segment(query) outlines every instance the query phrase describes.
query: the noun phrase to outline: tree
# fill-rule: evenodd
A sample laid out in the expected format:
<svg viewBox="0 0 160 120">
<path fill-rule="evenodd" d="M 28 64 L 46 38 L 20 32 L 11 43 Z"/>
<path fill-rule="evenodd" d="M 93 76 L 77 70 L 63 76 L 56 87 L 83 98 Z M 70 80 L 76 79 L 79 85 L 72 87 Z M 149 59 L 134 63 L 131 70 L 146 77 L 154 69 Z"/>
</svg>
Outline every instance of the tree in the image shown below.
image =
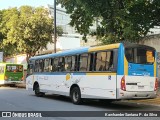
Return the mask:
<svg viewBox="0 0 160 120">
<path fill-rule="evenodd" d="M 136 42 L 142 37 L 146 35 L 149 31 L 149 29 L 154 27 L 156 25 L 160 25 L 159 22 L 160 22 L 160 18 L 158 14 L 160 11 L 160 1 L 158 0 L 57 0 L 62 6 L 62 7 L 66 7 L 67 13 L 71 14 L 71 20 L 70 25 L 75 27 L 80 34 L 83 34 L 85 41 L 87 35 L 90 34 L 90 25 L 91 27 L 97 18 L 100 21 L 97 28 L 96 33 L 97 37 L 104 43 L 112 43 L 127 40 L 127 41 Z"/>
<path fill-rule="evenodd" d="M 17 8 L 13 8 L 6 10 L 2 11 L 0 14 L 2 17 L 2 21 L 0 25 L 0 34 L 1 32 L 3 36 L 2 40 L 2 44 L 1 49 L 2 47 L 3 51 L 6 51 L 6 54 L 21 53 L 26 53 L 27 57 L 27 61 L 28 61 L 30 57 L 35 55 L 38 50 L 41 49 L 45 48 L 46 46 L 49 42 L 53 42 L 52 40 L 53 30 L 54 28 L 53 23 L 53 19 L 49 17 L 49 13 L 48 10 L 42 7 L 32 8 L 34 7 L 28 6 L 23 6 L 18 9 Z M 63 31 L 59 26 L 57 30 L 58 35 L 62 35 L 63 33 Z"/>
<path fill-rule="evenodd" d="M 45 9 L 40 7 L 36 8 L 33 8 L 29 6 L 21 6 L 19 10 L 20 14 L 19 18 L 20 22 L 19 20 L 18 34 L 17 32 L 18 35 L 16 39 L 17 41 L 17 47 L 19 51 L 24 52 L 27 54 L 27 59 L 35 55 L 38 50 L 41 49 L 45 48 L 48 42 L 52 42 L 53 24 L 53 20 L 47 16 L 49 16 L 48 10 Z"/>
<path fill-rule="evenodd" d="M 13 31 L 14 33 L 14 27 L 15 29 L 18 22 L 18 15 L 17 8 L 11 8 L 13 9 L 3 10 L 1 11 L 1 15 L 0 30 L 1 38 L 0 36 L 1 42 L 0 40 L 1 44 L 0 45 L 1 49 L 4 53 L 4 55 L 10 55 L 15 52 L 17 51 L 16 46 L 14 39 L 14 37 L 12 40 L 11 36 L 10 36 Z M 9 43 L 7 43 L 7 41 L 12 41 Z"/>
<path fill-rule="evenodd" d="M 0 31 L 0 42 L 3 40 L 3 36 L 1 30 Z M 2 21 L 2 11 L 0 11 L 0 24 Z"/>
</svg>

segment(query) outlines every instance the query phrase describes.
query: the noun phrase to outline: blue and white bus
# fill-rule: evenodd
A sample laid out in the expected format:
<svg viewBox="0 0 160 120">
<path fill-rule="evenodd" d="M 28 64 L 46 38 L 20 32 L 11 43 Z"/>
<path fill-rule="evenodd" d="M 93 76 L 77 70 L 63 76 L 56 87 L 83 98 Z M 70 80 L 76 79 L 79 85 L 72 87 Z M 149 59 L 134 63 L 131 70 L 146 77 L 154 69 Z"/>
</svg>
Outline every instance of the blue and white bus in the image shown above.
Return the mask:
<svg viewBox="0 0 160 120">
<path fill-rule="evenodd" d="M 28 75 L 26 79 L 26 90 L 33 90 L 37 96 L 41 96 L 46 93 L 57 94 L 71 97 L 72 102 L 75 104 L 80 104 L 84 98 L 106 100 L 134 99 L 143 98 L 155 98 L 158 87 L 157 71 L 156 62 L 156 50 L 153 48 L 148 46 L 136 44 L 132 44 L 116 43 L 117 44 L 104 45 L 100 46 L 88 47 L 84 47 L 71 50 L 67 50 L 62 52 L 38 56 L 33 57 L 29 59 L 28 71 Z"/>
</svg>

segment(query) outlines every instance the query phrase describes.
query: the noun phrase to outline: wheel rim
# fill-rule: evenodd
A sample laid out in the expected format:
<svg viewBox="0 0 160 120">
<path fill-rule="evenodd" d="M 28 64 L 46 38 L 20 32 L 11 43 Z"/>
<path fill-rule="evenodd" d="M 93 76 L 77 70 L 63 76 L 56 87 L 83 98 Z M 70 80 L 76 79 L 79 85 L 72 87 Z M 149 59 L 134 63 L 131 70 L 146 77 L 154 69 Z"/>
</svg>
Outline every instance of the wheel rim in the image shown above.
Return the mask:
<svg viewBox="0 0 160 120">
<path fill-rule="evenodd" d="M 73 94 L 73 101 L 77 102 L 79 98 L 79 95 L 77 91 L 74 91 Z"/>
</svg>

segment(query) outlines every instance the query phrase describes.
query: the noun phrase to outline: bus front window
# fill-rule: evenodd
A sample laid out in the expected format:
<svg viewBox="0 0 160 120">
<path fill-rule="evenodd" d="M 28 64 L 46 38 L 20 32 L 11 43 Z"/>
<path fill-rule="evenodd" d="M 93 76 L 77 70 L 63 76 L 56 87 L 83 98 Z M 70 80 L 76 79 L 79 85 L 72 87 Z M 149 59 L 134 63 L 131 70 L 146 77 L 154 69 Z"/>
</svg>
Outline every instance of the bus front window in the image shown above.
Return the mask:
<svg viewBox="0 0 160 120">
<path fill-rule="evenodd" d="M 9 72 L 22 72 L 23 70 L 23 66 L 19 65 L 20 66 L 12 66 L 14 65 L 10 66 L 12 65 L 7 65 L 6 67 L 6 71 Z"/>
</svg>

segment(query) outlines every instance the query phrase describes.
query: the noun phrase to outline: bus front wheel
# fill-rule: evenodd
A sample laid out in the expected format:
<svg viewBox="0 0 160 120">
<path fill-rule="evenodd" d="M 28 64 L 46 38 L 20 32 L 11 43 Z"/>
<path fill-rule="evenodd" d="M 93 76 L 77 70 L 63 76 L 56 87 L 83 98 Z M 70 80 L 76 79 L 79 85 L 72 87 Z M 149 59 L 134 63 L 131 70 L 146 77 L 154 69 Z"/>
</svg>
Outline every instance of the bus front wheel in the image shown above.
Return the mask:
<svg viewBox="0 0 160 120">
<path fill-rule="evenodd" d="M 41 92 L 40 91 L 39 85 L 37 84 L 36 83 L 35 88 L 34 92 L 35 90 L 35 95 L 39 97 L 41 97 L 45 95 L 45 93 Z"/>
<path fill-rule="evenodd" d="M 82 103 L 81 95 L 80 90 L 78 87 L 74 87 L 71 91 L 71 99 L 74 105 L 75 103 L 77 105 Z"/>
</svg>

